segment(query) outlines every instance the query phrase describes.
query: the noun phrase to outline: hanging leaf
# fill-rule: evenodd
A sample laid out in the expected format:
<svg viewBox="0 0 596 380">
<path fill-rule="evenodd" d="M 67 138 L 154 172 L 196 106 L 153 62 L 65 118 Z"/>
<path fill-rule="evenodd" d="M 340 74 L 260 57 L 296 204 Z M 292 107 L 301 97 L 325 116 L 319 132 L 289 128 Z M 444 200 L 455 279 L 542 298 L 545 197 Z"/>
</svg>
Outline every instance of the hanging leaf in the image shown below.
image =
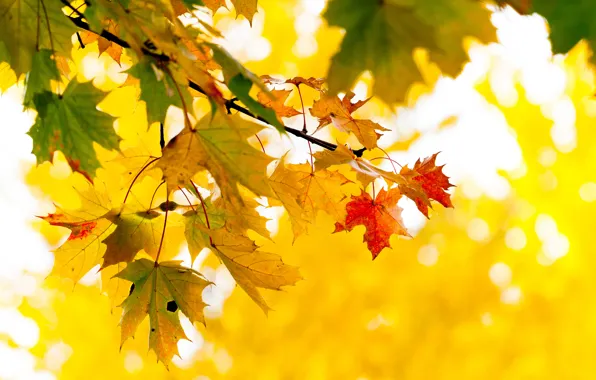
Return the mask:
<svg viewBox="0 0 596 380">
<path fill-rule="evenodd" d="M 183 330 L 177 313 L 178 309 L 192 321 L 204 323 L 203 307 L 207 306 L 202 300 L 202 292 L 210 283 L 194 270 L 181 266 L 179 261 L 171 261 L 158 263 L 145 259 L 139 259 L 127 265 L 125 269 L 117 274 L 116 277 L 132 282 L 133 286 L 131 293 L 122 304 L 123 312 L 121 323 L 121 345 L 129 338 L 133 336 L 139 325 L 148 314 L 150 321 L 149 346 L 156 354 L 158 359 L 167 366 L 174 355 L 178 355 L 177 343 L 181 339 L 188 339 Z"/>
<path fill-rule="evenodd" d="M 95 88 L 90 82 L 82 83 L 72 80 L 61 96 L 47 91 L 35 95 L 33 101 L 38 113 L 36 122 L 28 133 L 33 138 L 33 152 L 36 156 L 38 164 L 44 161 L 52 160 L 53 153 L 58 150 L 65 155 L 72 169 L 84 175 L 90 180 L 94 177 L 97 169 L 101 166 L 92 144 L 97 143 L 107 149 L 118 149 L 119 139 L 113 128 L 113 117 L 107 114 L 97 110 L 97 105 L 104 98 L 105 94 Z"/>
<path fill-rule="evenodd" d="M 254 242 L 245 236 L 233 234 L 223 229 L 211 232 L 214 247 L 214 251 L 228 269 L 238 285 L 257 303 L 266 314 L 270 309 L 257 288 L 262 288 L 274 290 L 280 290 L 282 286 L 293 285 L 301 278 L 297 268 L 283 263 L 280 256 L 270 253 L 258 251 Z"/>
<path fill-rule="evenodd" d="M 390 247 L 390 238 L 393 234 L 409 236 L 401 217 L 401 208 L 396 204 L 402 195 L 398 188 L 392 188 L 388 192 L 383 189 L 379 192 L 374 201 L 369 194 L 363 191 L 360 196 L 352 196 L 352 199 L 346 206 L 347 215 L 344 223 L 338 222 L 334 232 L 339 232 L 345 230 L 350 231 L 358 225 L 364 225 L 366 229 L 363 241 L 367 243 L 367 246 L 373 257 L 374 260 L 385 247 Z"/>
</svg>

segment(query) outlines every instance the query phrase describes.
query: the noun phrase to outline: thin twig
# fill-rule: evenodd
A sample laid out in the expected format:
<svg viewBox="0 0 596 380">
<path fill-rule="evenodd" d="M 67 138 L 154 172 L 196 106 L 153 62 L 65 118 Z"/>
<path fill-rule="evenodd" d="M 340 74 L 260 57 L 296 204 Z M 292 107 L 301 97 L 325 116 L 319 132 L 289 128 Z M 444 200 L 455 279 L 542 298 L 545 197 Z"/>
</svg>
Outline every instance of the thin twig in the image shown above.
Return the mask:
<svg viewBox="0 0 596 380">
<path fill-rule="evenodd" d="M 78 28 L 93 32 L 110 41 L 124 48 L 132 48 L 129 43 L 110 32 L 104 29 L 100 32 L 96 32 L 92 30 L 87 22 L 80 17 L 68 17 Z M 288 133 L 331 151 L 335 151 L 338 145 L 311 136 L 304 132 L 290 127 L 284 126 L 284 130 Z M 235 103 L 231 100 L 226 100 L 225 105 L 226 109 L 232 109 L 270 125 L 266 120 L 259 116 L 255 115 L 247 109 Z M 148 49 L 142 48 L 143 53 L 162 61 L 169 61 L 170 57 L 164 54 L 160 54 L 149 51 Z M 189 80 L 189 87 L 205 95 L 209 96 L 199 85 Z M 355 150 L 352 151 L 357 157 L 361 157 L 366 148 Z M 68 0 L 60 0 L 68 6 Z"/>
</svg>

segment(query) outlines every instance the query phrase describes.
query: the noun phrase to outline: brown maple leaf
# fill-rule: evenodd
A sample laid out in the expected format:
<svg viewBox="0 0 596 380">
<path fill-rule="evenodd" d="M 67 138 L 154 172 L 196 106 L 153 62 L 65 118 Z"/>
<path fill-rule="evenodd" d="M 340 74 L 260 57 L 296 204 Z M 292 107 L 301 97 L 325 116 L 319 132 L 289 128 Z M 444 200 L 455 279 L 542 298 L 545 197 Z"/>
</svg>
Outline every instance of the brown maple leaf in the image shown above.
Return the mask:
<svg viewBox="0 0 596 380">
<path fill-rule="evenodd" d="M 445 207 L 452 208 L 453 206 L 450 198 L 450 194 L 445 191 L 454 185 L 449 182 L 449 178 L 442 172 L 444 165 L 438 166 L 435 165 L 436 158 L 439 153 L 436 153 L 431 156 L 426 158 L 422 161 L 418 158 L 412 170 L 405 166 L 401 169 L 400 174 L 409 182 L 414 186 L 400 185 L 401 191 L 415 202 L 419 210 L 428 218 L 428 207 L 432 207 L 430 203 L 430 199 L 436 200 Z M 419 191 L 420 187 L 423 192 Z"/>
<path fill-rule="evenodd" d="M 402 195 L 398 187 L 390 189 L 387 193 L 383 188 L 373 200 L 369 194 L 363 191 L 360 196 L 352 196 L 352 199 L 346 206 L 347 215 L 344 223 L 337 222 L 333 233 L 345 230 L 350 231 L 357 225 L 364 225 L 366 229 L 363 240 L 367 243 L 367 247 L 372 254 L 374 260 L 385 247 L 390 247 L 390 236 L 394 234 L 406 236 L 410 236 L 407 231 L 403 223 L 401 216 L 402 209 L 396 204 Z"/>
<path fill-rule="evenodd" d="M 387 129 L 370 120 L 353 118 L 351 114 L 370 100 L 370 98 L 352 103 L 351 101 L 355 94 L 349 91 L 342 100 L 337 96 L 330 96 L 323 94 L 320 100 L 314 102 L 313 106 L 310 110 L 311 114 L 319 119 L 319 128 L 332 123 L 341 131 L 348 132 L 352 132 L 367 149 L 372 149 L 376 147 L 378 139 L 381 135 L 375 131 L 386 131 Z"/>
<path fill-rule="evenodd" d="M 273 109 L 277 115 L 281 123 L 281 117 L 291 117 L 302 114 L 292 107 L 285 105 L 286 100 L 291 93 L 291 90 L 272 90 L 271 93 L 275 99 L 274 101 L 270 95 L 263 92 L 258 92 L 257 97 L 258 101 L 264 106 Z"/>
</svg>

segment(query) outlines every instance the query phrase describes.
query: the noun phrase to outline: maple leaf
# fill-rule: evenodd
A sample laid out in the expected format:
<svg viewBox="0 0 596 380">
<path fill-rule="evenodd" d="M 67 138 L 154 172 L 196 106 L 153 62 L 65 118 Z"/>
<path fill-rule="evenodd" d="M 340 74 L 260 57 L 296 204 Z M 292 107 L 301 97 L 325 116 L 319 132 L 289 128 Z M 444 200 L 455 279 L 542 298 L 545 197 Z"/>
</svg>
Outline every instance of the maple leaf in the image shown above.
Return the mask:
<svg viewBox="0 0 596 380">
<path fill-rule="evenodd" d="M 294 240 L 306 232 L 309 224 L 314 223 L 318 211 L 326 212 L 336 220 L 345 220 L 345 202 L 347 198 L 342 190 L 342 186 L 352 182 L 340 173 L 323 169 L 313 172 L 309 163 L 285 165 L 283 157 L 269 179 L 273 190 L 288 213 L 294 231 Z"/>
<path fill-rule="evenodd" d="M 274 110 L 277 115 L 280 122 L 282 122 L 281 117 L 291 117 L 302 114 L 292 107 L 285 105 L 286 100 L 291 93 L 291 90 L 272 90 L 271 92 L 275 99 L 273 100 L 269 95 L 262 92 L 258 92 L 257 98 L 260 103 L 266 107 Z"/>
<path fill-rule="evenodd" d="M 277 78 L 267 75 L 263 75 L 259 78 L 265 83 L 270 84 L 292 84 L 296 86 L 303 84 L 316 90 L 322 91 L 322 87 L 326 80 L 323 78 L 313 78 L 315 77 L 304 78 L 299 76 L 292 78 L 286 80 Z"/>
<path fill-rule="evenodd" d="M 351 114 L 367 102 L 371 98 L 353 103 L 350 100 L 355 96 L 353 92 L 348 92 L 342 100 L 337 96 L 333 96 L 323 95 L 320 100 L 314 102 L 313 106 L 310 110 L 311 114 L 319 119 L 319 128 L 332 122 L 340 131 L 347 132 L 352 132 L 367 149 L 371 149 L 377 146 L 377 141 L 380 136 L 376 131 L 383 131 L 387 130 L 378 124 L 370 120 L 357 119 L 353 118 Z"/>
<path fill-rule="evenodd" d="M 58 81 L 60 80 L 60 75 L 55 60 L 53 59 L 51 50 L 45 49 L 41 49 L 34 54 L 32 60 L 31 71 L 26 79 L 26 90 L 23 102 L 24 107 L 33 107 L 34 105 L 33 99 L 35 95 L 51 90 L 50 82 L 51 80 Z"/>
<path fill-rule="evenodd" d="M 69 55 L 72 47 L 71 36 L 76 32 L 76 27 L 65 15 L 62 11 L 63 4 L 58 0 L 44 0 L 43 13 L 40 13 L 38 0 L 0 0 L 0 45 L 4 44 L 8 53 L 8 62 L 18 76 L 31 70 L 35 53 L 41 49 L 46 49 L 62 55 Z"/>
<path fill-rule="evenodd" d="M 202 0 L 204 5 L 208 8 L 214 13 L 220 8 L 226 6 L 226 1 L 224 0 Z"/>
<path fill-rule="evenodd" d="M 91 82 L 83 83 L 71 80 L 62 96 L 46 91 L 35 95 L 33 101 L 38 112 L 36 122 L 27 133 L 33 138 L 33 152 L 36 156 L 38 163 L 51 160 L 54 152 L 59 149 L 66 157 L 72 169 L 91 179 L 100 165 L 93 147 L 94 141 L 107 149 L 118 149 L 119 139 L 113 128 L 113 117 L 97 110 L 97 104 L 104 98 L 105 94 L 94 87 Z"/>
<path fill-rule="evenodd" d="M 254 15 L 257 11 L 257 6 L 258 0 L 230 0 L 234 6 L 236 10 L 237 16 L 242 15 L 248 20 L 252 26 L 252 20 Z"/>
<path fill-rule="evenodd" d="M 106 215 L 106 218 L 116 225 L 116 228 L 103 242 L 107 247 L 103 260 L 102 268 L 122 262 L 128 262 L 132 261 L 138 252 L 143 248 L 148 255 L 155 257 L 158 251 L 164 223 L 162 214 L 156 211 L 148 210 L 130 210 L 127 206 L 123 212 L 120 208 L 116 208 Z"/>
<path fill-rule="evenodd" d="M 364 225 L 366 229 L 363 240 L 367 243 L 367 247 L 372 254 L 373 261 L 385 247 L 390 247 L 390 237 L 394 234 L 406 236 L 410 236 L 407 231 L 403 223 L 401 216 L 401 208 L 396 204 L 402 195 L 398 188 L 392 188 L 388 192 L 382 189 L 373 200 L 369 194 L 364 191 L 358 196 L 352 196 L 352 199 L 346 206 L 347 215 L 344 223 L 337 222 L 335 232 L 339 232 L 345 230 L 350 231 L 358 225 Z"/>
<path fill-rule="evenodd" d="M 426 158 L 422 162 L 419 158 L 412 169 L 408 169 L 407 165 L 402 168 L 400 172 L 410 184 L 413 182 L 418 183 L 421 187 L 423 192 L 421 193 L 418 186 L 413 188 L 407 184 L 400 185 L 401 191 L 415 202 L 419 210 L 428 218 L 428 207 L 431 206 L 429 199 L 433 199 L 437 201 L 445 207 L 453 207 L 449 194 L 445 191 L 454 185 L 449 183 L 449 179 L 442 171 L 444 165 L 440 166 L 435 165 L 436 158 L 439 153 L 436 153 L 431 156 Z"/>
<path fill-rule="evenodd" d="M 41 218 L 51 225 L 68 228 L 70 233 L 66 241 L 54 251 L 54 264 L 51 274 L 72 279 L 75 283 L 100 262 L 106 247 L 100 242 L 114 230 L 112 223 L 105 218 L 111 207 L 111 203 L 106 192 L 85 182 L 86 188 L 75 187 L 82 205 L 76 210 L 66 210 L 56 206 L 56 211 Z"/>
<path fill-rule="evenodd" d="M 213 117 L 208 114 L 201 119 L 197 125 L 195 131 L 185 130 L 171 140 L 163 150 L 162 158 L 157 162 L 157 166 L 162 170 L 164 178 L 167 182 L 168 192 L 175 190 L 179 187 L 185 187 L 196 173 L 201 170 L 207 169 L 214 178 L 222 193 L 222 197 L 235 199 L 242 203 L 240 194 L 237 185 L 241 184 L 258 195 L 270 196 L 272 193 L 267 181 L 266 172 L 266 167 L 272 159 L 261 151 L 254 148 L 248 144 L 247 139 L 260 131 L 263 127 L 254 123 L 247 121 L 236 115 L 226 115 L 219 112 Z"/>
<path fill-rule="evenodd" d="M 167 74 L 161 69 L 155 65 L 154 60 L 145 57 L 127 71 L 128 73 L 140 80 L 140 84 L 141 92 L 140 99 L 146 102 L 147 106 L 147 117 L 149 124 L 156 122 L 164 122 L 168 109 L 171 105 L 184 109 L 183 103 L 187 107 L 192 105 L 192 99 L 186 87 L 174 82 L 174 78 Z M 177 85 L 180 90 L 180 95 L 177 90 Z M 181 93 L 183 98 L 179 98 Z"/>
<path fill-rule="evenodd" d="M 245 236 L 232 233 L 224 229 L 209 231 L 212 237 L 214 252 L 225 265 L 236 282 L 260 307 L 267 314 L 270 309 L 257 288 L 261 288 L 273 290 L 280 290 L 282 286 L 293 285 L 302 278 L 297 267 L 284 264 L 280 256 L 275 254 L 259 251 L 253 241 Z"/>
<path fill-rule="evenodd" d="M 289 170 L 284 163 L 285 155 L 279 162 L 276 168 L 269 179 L 272 189 L 287 212 L 291 223 L 294 235 L 294 240 L 301 235 L 307 232 L 307 227 L 310 222 L 305 214 L 304 208 L 300 205 L 299 200 L 302 194 L 302 186 L 299 181 L 303 178 L 302 174 L 296 171 Z"/>
<path fill-rule="evenodd" d="M 217 62 L 213 58 L 213 52 L 209 46 L 205 44 L 201 43 L 194 43 L 190 40 L 186 39 L 182 41 L 186 47 L 191 54 L 201 63 L 205 70 L 216 70 L 221 68 Z"/>
<path fill-rule="evenodd" d="M 91 31 L 83 31 L 79 33 L 82 41 L 84 45 L 90 44 L 97 41 L 98 45 L 99 55 L 106 53 L 116 62 L 120 65 L 120 62 L 123 50 L 122 46 L 108 40 Z M 119 26 L 111 20 L 107 19 L 104 24 L 104 30 L 105 30 L 115 35 L 119 35 Z"/>
<path fill-rule="evenodd" d="M 431 59 L 439 64 L 444 72 L 453 76 L 457 75 L 467 58 L 467 54 L 462 43 L 464 37 L 473 35 L 485 43 L 496 41 L 496 32 L 490 21 L 491 12 L 480 2 L 466 0 L 401 2 L 392 0 L 387 1 L 331 0 L 324 15 L 330 26 L 342 27 L 346 31 L 338 53 L 333 57 L 327 77 L 331 93 L 349 90 L 363 71 L 370 70 L 375 78 L 373 92 L 386 102 L 391 103 L 402 101 L 410 84 L 415 81 L 422 81 L 422 77 L 412 57 L 413 50 L 417 48 L 429 49 Z"/>
<path fill-rule="evenodd" d="M 206 305 L 202 300 L 202 291 L 212 283 L 203 278 L 199 273 L 190 268 L 182 267 L 179 261 L 172 261 L 157 263 L 147 259 L 139 259 L 128 264 L 126 268 L 117 274 L 116 277 L 132 282 L 132 290 L 130 294 L 122 304 L 123 312 L 121 322 L 121 345 L 129 338 L 133 336 L 139 324 L 149 315 L 150 321 L 149 347 L 155 351 L 157 358 L 167 366 L 174 355 L 178 355 L 177 343 L 181 339 L 188 339 L 183 330 L 177 313 L 178 309 L 193 323 L 198 322 L 204 323 L 203 309 Z"/>
</svg>

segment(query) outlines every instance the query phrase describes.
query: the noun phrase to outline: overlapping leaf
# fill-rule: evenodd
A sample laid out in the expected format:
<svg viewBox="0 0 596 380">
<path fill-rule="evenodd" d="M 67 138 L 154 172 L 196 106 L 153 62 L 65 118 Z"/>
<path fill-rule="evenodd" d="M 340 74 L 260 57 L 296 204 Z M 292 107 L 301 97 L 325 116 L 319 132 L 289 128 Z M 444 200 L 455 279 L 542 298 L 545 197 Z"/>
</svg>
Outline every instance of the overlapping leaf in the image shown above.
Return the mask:
<svg viewBox="0 0 596 380">
<path fill-rule="evenodd" d="M 378 138 L 381 136 L 377 131 L 385 131 L 387 129 L 370 120 L 353 118 L 351 114 L 366 103 L 369 99 L 352 103 L 351 100 L 356 94 L 349 92 L 341 99 L 337 96 L 323 95 L 320 100 L 314 102 L 313 106 L 310 110 L 311 114 L 319 119 L 319 128 L 328 124 L 333 123 L 340 131 L 353 133 L 364 146 L 368 149 L 376 147 Z"/>
<path fill-rule="evenodd" d="M 443 166 L 436 166 L 435 162 L 438 152 L 422 160 L 417 160 L 412 170 L 405 166 L 401 169 L 400 174 L 404 176 L 409 183 L 418 182 L 424 191 L 421 192 L 406 185 L 401 185 L 400 188 L 405 195 L 414 200 L 419 210 L 428 218 L 428 207 L 431 206 L 430 199 L 434 199 L 445 207 L 453 207 L 449 194 L 445 191 L 454 185 L 449 183 L 449 178 L 442 172 Z"/>
<path fill-rule="evenodd" d="M 58 0 L 0 0 L 0 44 L 4 44 L 8 53 L 8 62 L 18 76 L 31 70 L 35 53 L 40 49 L 46 49 L 56 54 L 69 55 L 72 46 L 71 37 L 76 31 L 75 25 L 68 19 L 62 11 L 63 4 Z"/>
<path fill-rule="evenodd" d="M 93 32 L 85 31 L 80 33 L 81 40 L 84 45 L 90 44 L 97 41 L 98 45 L 99 54 L 107 53 L 111 58 L 119 64 L 120 64 L 121 57 L 123 52 L 123 47 L 114 42 L 110 41 L 105 38 L 100 36 Z M 111 33 L 115 35 L 119 35 L 119 27 L 114 21 L 110 20 L 106 20 L 104 29 Z"/>
<path fill-rule="evenodd" d="M 214 117 L 206 114 L 197 125 L 195 131 L 185 130 L 170 141 L 163 151 L 163 156 L 156 165 L 164 172 L 164 178 L 167 182 L 168 191 L 172 191 L 181 187 L 185 187 L 196 173 L 201 170 L 207 169 L 215 179 L 221 190 L 222 197 L 234 199 L 242 201 L 237 185 L 241 184 L 256 194 L 268 196 L 273 195 L 266 179 L 266 168 L 271 158 L 248 144 L 247 139 L 262 129 L 259 125 L 245 120 L 237 116 L 231 116 L 218 113 Z"/>
<path fill-rule="evenodd" d="M 257 288 L 280 290 L 282 286 L 294 285 L 301 277 L 297 268 L 283 263 L 280 256 L 270 253 L 259 251 L 253 241 L 245 236 L 231 233 L 225 229 L 211 231 L 214 251 L 228 269 L 238 285 L 262 308 L 265 313 L 270 309 Z"/>
<path fill-rule="evenodd" d="M 277 115 L 281 123 L 281 117 L 291 117 L 302 114 L 301 112 L 290 106 L 284 105 L 287 99 L 291 93 L 291 90 L 272 90 L 271 93 L 275 99 L 271 99 L 271 96 L 260 91 L 257 96 L 259 102 L 265 107 L 273 109 Z"/>
</svg>

